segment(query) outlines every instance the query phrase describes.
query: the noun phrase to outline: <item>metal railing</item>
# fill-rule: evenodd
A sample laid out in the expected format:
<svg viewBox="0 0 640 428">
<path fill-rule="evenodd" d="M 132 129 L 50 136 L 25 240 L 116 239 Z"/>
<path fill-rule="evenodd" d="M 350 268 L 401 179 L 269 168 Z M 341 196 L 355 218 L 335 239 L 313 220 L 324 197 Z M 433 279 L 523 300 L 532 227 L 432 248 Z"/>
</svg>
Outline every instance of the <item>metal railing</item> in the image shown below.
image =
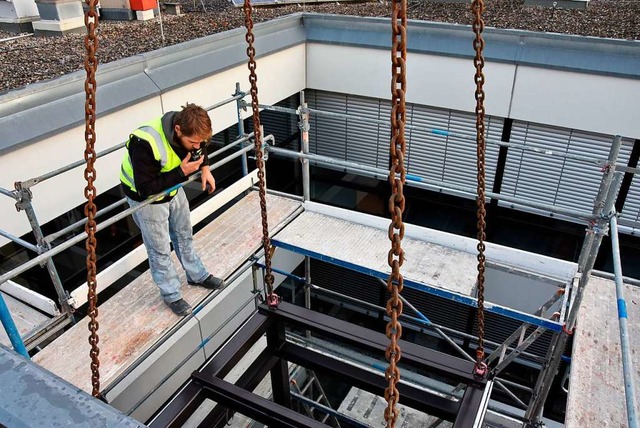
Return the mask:
<svg viewBox="0 0 640 428">
<path fill-rule="evenodd" d="M 501 147 L 506 147 L 535 153 L 544 156 L 575 160 L 583 163 L 601 167 L 607 166 L 607 160 L 600 158 L 569 153 L 564 153 L 530 145 L 506 142 L 494 139 L 487 138 L 485 143 Z M 452 132 L 448 130 L 408 124 L 404 126 L 408 130 L 418 130 L 438 136 L 453 138 L 458 140 L 467 142 L 475 145 L 476 134 L 467 134 L 459 132 Z M 375 123 L 385 125 L 389 124 L 388 120 L 385 120 L 349 114 L 326 111 L 310 108 L 306 108 L 306 112 L 312 114 L 343 119 L 358 120 L 364 123 Z M 260 105 L 260 108 L 271 111 L 295 115 L 300 115 L 302 107 L 295 109 L 286 107 L 265 105 Z M 615 165 L 617 171 L 636 173 L 640 172 L 640 168 L 635 168 L 624 165 Z"/>
<path fill-rule="evenodd" d="M 34 258 L 0 276 L 0 284 L 12 279 L 37 265 L 46 264 L 61 306 L 63 314 L 70 314 L 73 310 L 69 300 L 69 293 L 64 289 L 53 262 L 53 257 L 87 238 L 86 231 L 74 236 L 56 246 L 51 246 L 55 240 L 81 227 L 87 222 L 85 218 L 47 236 L 43 234 L 32 203 L 32 196 L 31 187 L 69 171 L 84 165 L 86 160 L 79 160 L 39 176 L 15 183 L 16 190 L 11 191 L 0 187 L 0 194 L 10 197 L 16 201 L 16 208 L 25 211 L 38 244 L 34 245 L 8 232 L 0 230 L 0 235 L 37 254 Z M 15 323 L 1 294 L 0 295 L 0 319 L 15 350 L 27 358 L 29 356 Z M 163 196 L 197 179 L 202 174 L 199 172 L 190 176 L 188 180 L 153 196 L 134 208 L 130 208 L 98 224 L 96 232 L 104 229 L 156 200 L 159 196 Z M 253 138 L 253 133 L 241 137 L 208 156 L 212 158 L 240 145 L 241 149 L 210 166 L 211 169 L 218 167 L 238 157 L 243 156 L 243 171 L 246 175 L 246 153 L 253 150 L 253 146 L 249 145 L 242 147 L 243 143 Z M 240 91 L 237 84 L 235 94 L 231 97 L 206 108 L 209 111 L 242 99 L 246 94 Z M 96 217 L 102 216 L 120 207 L 127 202 L 124 198 L 98 211 Z M 117 151 L 125 147 L 125 143 L 120 143 L 96 154 L 97 159 Z"/>
</svg>

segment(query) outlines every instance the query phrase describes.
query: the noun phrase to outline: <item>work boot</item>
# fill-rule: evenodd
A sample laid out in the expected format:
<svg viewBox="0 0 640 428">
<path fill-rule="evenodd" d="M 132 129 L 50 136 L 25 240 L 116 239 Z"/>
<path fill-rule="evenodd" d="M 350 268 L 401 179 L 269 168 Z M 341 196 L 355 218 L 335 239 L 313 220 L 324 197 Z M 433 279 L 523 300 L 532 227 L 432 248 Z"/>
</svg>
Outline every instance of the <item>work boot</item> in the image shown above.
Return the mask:
<svg viewBox="0 0 640 428">
<path fill-rule="evenodd" d="M 191 314 L 192 310 L 191 306 L 183 299 L 179 299 L 179 300 L 172 302 L 168 303 L 168 305 L 175 314 L 179 316 L 185 316 Z"/>
<path fill-rule="evenodd" d="M 225 284 L 224 280 L 216 277 L 212 275 L 210 275 L 205 279 L 199 283 L 188 281 L 189 286 L 190 285 L 201 286 L 208 289 L 215 290 L 220 288 L 225 285 Z"/>
</svg>

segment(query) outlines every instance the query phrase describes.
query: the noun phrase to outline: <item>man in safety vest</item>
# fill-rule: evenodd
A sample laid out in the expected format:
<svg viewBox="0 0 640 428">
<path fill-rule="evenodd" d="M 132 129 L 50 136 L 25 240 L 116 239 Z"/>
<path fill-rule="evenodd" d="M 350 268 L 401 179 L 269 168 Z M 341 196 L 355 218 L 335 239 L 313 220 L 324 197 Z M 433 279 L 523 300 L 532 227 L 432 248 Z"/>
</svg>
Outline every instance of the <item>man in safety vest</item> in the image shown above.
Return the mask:
<svg viewBox="0 0 640 428">
<path fill-rule="evenodd" d="M 120 178 L 122 187 L 130 206 L 135 207 L 152 196 L 167 190 L 187 180 L 188 176 L 200 170 L 202 189 L 212 193 L 215 189 L 215 180 L 209 168 L 206 146 L 212 135 L 211 121 L 205 109 L 194 104 L 188 103 L 178 112 L 169 112 L 154 120 L 143 124 L 131 134 L 126 146 L 127 150 L 122 161 Z M 210 274 L 194 250 L 189 204 L 184 191 L 181 186 L 131 214 L 140 229 L 148 255 L 152 278 L 159 288 L 164 300 L 175 314 L 181 316 L 190 315 L 192 308 L 181 296 L 181 284 L 177 271 L 171 259 L 171 242 L 186 273 L 188 284 L 214 289 L 220 288 L 224 282 Z"/>
</svg>

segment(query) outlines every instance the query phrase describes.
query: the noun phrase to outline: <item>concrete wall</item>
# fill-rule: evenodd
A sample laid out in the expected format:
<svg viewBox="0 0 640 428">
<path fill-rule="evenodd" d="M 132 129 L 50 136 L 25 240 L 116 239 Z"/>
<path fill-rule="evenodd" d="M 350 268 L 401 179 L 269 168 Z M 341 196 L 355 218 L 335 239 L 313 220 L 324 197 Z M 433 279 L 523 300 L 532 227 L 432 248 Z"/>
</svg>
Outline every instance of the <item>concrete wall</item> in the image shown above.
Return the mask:
<svg viewBox="0 0 640 428">
<path fill-rule="evenodd" d="M 522 120 L 613 135 L 620 135 L 633 138 L 640 138 L 640 121 L 638 117 L 640 109 L 640 80 L 556 70 L 545 70 L 542 74 L 540 69 L 521 65 L 514 74 L 514 87 L 510 93 L 511 105 L 509 117 Z"/>
<path fill-rule="evenodd" d="M 307 49 L 307 88 L 385 99 L 390 99 L 391 68 L 389 52 L 358 47 L 309 43 Z M 473 80 L 474 69 L 472 63 L 466 59 L 425 54 L 410 54 L 407 60 L 407 85 L 406 102 L 470 112 L 475 111 L 475 84 Z M 494 77 L 486 82 L 485 91 L 488 95 L 486 102 L 487 114 L 508 118 L 511 99 L 509 95 L 513 86 L 513 80 L 516 67 L 510 64 L 487 63 L 485 74 Z M 367 79 L 362 77 L 366 73 Z"/>
<path fill-rule="evenodd" d="M 486 112 L 490 115 L 599 133 L 640 138 L 640 122 L 637 118 L 640 110 L 640 42 L 487 28 L 485 32 L 485 73 Z M 347 17 L 309 16 L 305 18 L 308 45 L 307 66 L 307 88 L 390 99 L 391 65 L 390 52 L 390 30 L 385 19 L 367 18 L 351 23 Z M 475 112 L 472 30 L 466 26 L 410 21 L 408 28 L 407 83 L 406 102 L 469 112 Z"/>
<path fill-rule="evenodd" d="M 486 81 L 484 88 L 486 95 L 485 107 L 488 115 L 590 131 L 600 133 L 640 138 L 640 122 L 637 117 L 640 106 L 640 80 L 557 70 L 543 70 L 534 67 L 487 61 L 484 70 Z M 308 47 L 307 66 L 307 88 L 386 99 L 390 99 L 390 56 L 388 52 L 359 47 L 310 43 Z M 475 70 L 471 61 L 462 58 L 413 53 L 409 53 L 407 61 L 407 102 L 469 112 L 475 112 L 475 84 L 473 80 Z M 367 79 L 362 78 L 364 72 Z"/>
</svg>

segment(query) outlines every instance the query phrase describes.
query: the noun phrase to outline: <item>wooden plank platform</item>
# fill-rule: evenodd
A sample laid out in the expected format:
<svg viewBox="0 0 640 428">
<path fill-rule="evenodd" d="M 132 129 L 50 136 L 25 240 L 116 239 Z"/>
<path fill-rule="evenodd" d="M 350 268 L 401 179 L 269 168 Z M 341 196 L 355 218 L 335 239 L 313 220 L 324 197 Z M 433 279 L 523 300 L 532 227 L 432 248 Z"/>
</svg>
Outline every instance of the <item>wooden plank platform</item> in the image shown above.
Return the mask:
<svg viewBox="0 0 640 428">
<path fill-rule="evenodd" d="M 386 230 L 382 230 L 354 223 L 322 214 L 306 211 L 273 238 L 279 241 L 374 271 L 390 273 L 390 269 L 387 262 L 388 252 L 391 246 Z M 468 253 L 406 237 L 402 240 L 402 246 L 405 252 L 405 261 L 400 271 L 405 278 L 462 294 L 471 295 L 475 286 L 477 274 L 477 262 L 475 256 Z"/>
<path fill-rule="evenodd" d="M 21 337 L 23 337 L 36 328 L 36 327 L 50 319 L 50 317 L 26 304 L 3 292 L 0 292 L 7 306 Z M 12 349 L 11 343 L 4 329 L 5 328 L 0 328 L 0 343 Z"/>
<path fill-rule="evenodd" d="M 100 369 L 102 389 L 107 386 L 148 349 L 165 333 L 183 318 L 174 315 L 164 303 L 149 271 L 147 271 L 99 307 Z M 262 233 L 258 192 L 252 192 L 197 233 L 195 237 L 195 248 L 210 272 L 216 276 L 226 278 L 261 247 Z M 87 392 L 91 392 L 91 379 L 87 319 L 80 322 L 33 357 L 34 361 L 66 380 Z M 300 206 L 300 202 L 268 194 L 267 201 L 269 226 L 271 230 L 279 226 Z M 186 285 L 186 278 L 182 268 L 178 267 L 183 285 L 183 298 L 193 306 L 204 300 L 211 291 L 204 288 Z M 174 254 L 174 263 L 179 266 Z"/>
<path fill-rule="evenodd" d="M 615 282 L 597 277 L 591 277 L 586 289 L 579 315 L 574 338 L 569 391 L 565 424 L 566 428 L 603 427 L 627 428 L 626 404 L 624 389 Z M 640 288 L 626 284 L 625 289 L 625 298 L 627 305 L 629 331 L 636 386 L 640 385 Z"/>
</svg>

